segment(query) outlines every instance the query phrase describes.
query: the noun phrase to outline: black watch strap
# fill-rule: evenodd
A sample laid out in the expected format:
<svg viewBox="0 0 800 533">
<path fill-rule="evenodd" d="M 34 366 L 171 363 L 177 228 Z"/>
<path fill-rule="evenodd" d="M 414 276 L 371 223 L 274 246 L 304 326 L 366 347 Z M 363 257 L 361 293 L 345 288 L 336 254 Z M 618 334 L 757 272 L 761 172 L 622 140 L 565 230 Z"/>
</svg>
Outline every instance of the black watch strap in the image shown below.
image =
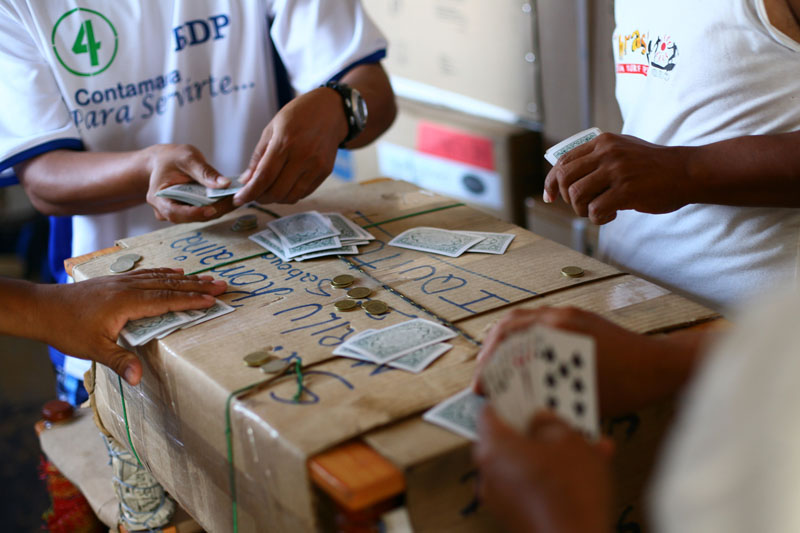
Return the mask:
<svg viewBox="0 0 800 533">
<path fill-rule="evenodd" d="M 340 143 L 339 147 L 343 148 L 345 144 L 357 136 L 362 130 L 356 117 L 353 107 L 352 88 L 346 84 L 330 81 L 323 86 L 332 89 L 338 92 L 341 98 L 348 126 L 348 133 L 344 140 Z"/>
</svg>

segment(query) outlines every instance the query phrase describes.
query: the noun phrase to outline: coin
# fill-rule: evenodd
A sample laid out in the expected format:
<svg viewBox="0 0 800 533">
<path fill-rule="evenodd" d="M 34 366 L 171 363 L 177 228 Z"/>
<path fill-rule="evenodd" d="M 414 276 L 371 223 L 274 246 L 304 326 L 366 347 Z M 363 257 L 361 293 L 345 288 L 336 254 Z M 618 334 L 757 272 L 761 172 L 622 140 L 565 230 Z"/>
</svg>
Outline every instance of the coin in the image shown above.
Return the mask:
<svg viewBox="0 0 800 533">
<path fill-rule="evenodd" d="M 356 287 L 347 291 L 347 296 L 351 298 L 358 299 L 365 298 L 371 294 L 371 289 L 364 287 Z"/>
<path fill-rule="evenodd" d="M 354 282 L 355 278 L 352 275 L 345 274 L 339 275 L 335 277 L 331 280 L 331 285 L 335 287 L 340 288 L 346 287 L 350 285 Z"/>
<path fill-rule="evenodd" d="M 354 300 L 339 300 L 334 304 L 337 309 L 341 311 L 347 311 L 355 309 L 360 304 Z"/>
<path fill-rule="evenodd" d="M 272 374 L 282 374 L 289 367 L 291 363 L 285 360 L 281 359 L 274 359 L 260 366 L 261 371 L 265 373 Z"/>
<path fill-rule="evenodd" d="M 130 259 L 117 259 L 109 268 L 111 272 L 115 273 L 119 273 L 126 272 L 134 268 L 134 261 Z"/>
<path fill-rule="evenodd" d="M 246 355 L 243 358 L 244 363 L 248 366 L 253 367 L 258 367 L 263 365 L 269 361 L 274 358 L 268 351 L 263 350 L 259 350 Z"/>
<path fill-rule="evenodd" d="M 118 260 L 123 259 L 127 259 L 131 260 L 135 263 L 142 259 L 142 256 L 136 253 L 129 253 L 131 254 L 126 254 L 121 256 L 116 259 Z"/>
<path fill-rule="evenodd" d="M 252 214 L 248 214 L 237 218 L 231 228 L 234 231 L 247 231 L 253 229 L 257 227 L 257 219 L 256 215 Z"/>
<path fill-rule="evenodd" d="M 384 302 L 379 300 L 372 300 L 363 304 L 363 307 L 368 314 L 378 315 L 386 313 L 389 309 L 388 305 Z"/>
<path fill-rule="evenodd" d="M 584 275 L 584 271 L 582 268 L 575 266 L 567 266 L 560 269 L 563 276 L 574 278 L 582 277 Z"/>
</svg>

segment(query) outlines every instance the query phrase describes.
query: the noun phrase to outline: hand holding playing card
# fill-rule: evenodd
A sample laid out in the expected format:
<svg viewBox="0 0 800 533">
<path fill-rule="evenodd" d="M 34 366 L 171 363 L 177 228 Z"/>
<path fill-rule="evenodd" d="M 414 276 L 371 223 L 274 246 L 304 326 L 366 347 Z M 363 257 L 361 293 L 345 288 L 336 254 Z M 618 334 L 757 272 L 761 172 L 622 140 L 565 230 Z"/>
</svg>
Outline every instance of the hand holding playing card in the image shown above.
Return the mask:
<svg viewBox="0 0 800 533">
<path fill-rule="evenodd" d="M 161 190 L 179 184 L 196 184 L 204 191 L 206 187 L 217 189 L 227 187 L 231 181 L 208 164 L 198 149 L 189 145 L 162 144 L 149 147 L 147 153 L 149 161 L 148 168 L 150 174 L 147 201 L 151 206 L 157 219 L 178 223 L 208 220 L 222 215 L 233 209 L 231 198 L 225 198 L 206 206 L 191 206 L 155 195 Z"/>
<path fill-rule="evenodd" d="M 483 408 L 478 425 L 478 440 L 472 453 L 479 470 L 479 499 L 513 532 L 567 532 L 596 533 L 608 531 L 610 520 L 611 489 L 610 482 L 610 460 L 612 453 L 612 444 L 607 438 L 591 443 L 551 413 L 543 412 L 535 417 L 525 433 L 517 432 L 502 422 L 490 407 Z"/>
<path fill-rule="evenodd" d="M 238 206 L 253 200 L 263 203 L 294 203 L 313 192 L 332 171 L 338 147 L 347 134 L 347 126 L 340 96 L 329 88 L 319 88 L 295 98 L 283 107 L 264 129 L 246 170 L 240 179 L 246 185 L 234 198 L 234 204 Z"/>
<path fill-rule="evenodd" d="M 128 321 L 175 311 L 207 308 L 215 303 L 215 296 L 227 290 L 225 281 L 215 281 L 209 276 L 185 276 L 179 271 L 171 269 L 150 269 L 97 278 L 72 284 L 38 286 L 35 297 L 39 311 L 36 318 L 40 323 L 40 333 L 37 337 L 67 354 L 96 361 L 110 367 L 134 386 L 141 379 L 142 367 L 137 357 L 117 344 L 119 333 Z"/>
<path fill-rule="evenodd" d="M 582 334 L 594 338 L 599 412 L 604 415 L 617 415 L 635 410 L 674 394 L 686 382 L 710 335 L 702 331 L 674 333 L 669 336 L 649 336 L 633 333 L 595 314 L 572 307 L 543 307 L 536 309 L 517 309 L 510 312 L 490 330 L 478 355 L 478 368 L 472 387 L 477 393 L 484 393 L 480 379 L 484 369 L 501 343 L 515 332 L 524 331 L 537 324 Z"/>
<path fill-rule="evenodd" d="M 692 147 L 667 147 L 648 143 L 635 137 L 603 133 L 592 140 L 575 148 L 561 156 L 546 177 L 544 189 L 545 201 L 552 201 L 561 196 L 579 216 L 589 217 L 593 223 L 604 224 L 613 220 L 619 210 L 633 209 L 644 213 L 665 213 L 674 211 L 693 202 L 689 189 L 692 185 L 688 171 L 688 161 Z"/>
</svg>

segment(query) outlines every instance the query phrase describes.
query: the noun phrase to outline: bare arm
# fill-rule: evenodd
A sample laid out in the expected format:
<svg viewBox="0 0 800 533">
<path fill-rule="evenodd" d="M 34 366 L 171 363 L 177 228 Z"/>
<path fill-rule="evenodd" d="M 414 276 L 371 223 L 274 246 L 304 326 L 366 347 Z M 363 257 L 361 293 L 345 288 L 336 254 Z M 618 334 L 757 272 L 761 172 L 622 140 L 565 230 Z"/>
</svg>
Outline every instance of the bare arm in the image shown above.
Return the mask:
<svg viewBox="0 0 800 533">
<path fill-rule="evenodd" d="M 298 96 L 281 109 L 265 128 L 242 178 L 247 184 L 235 197 L 234 202 L 237 206 L 255 200 L 264 203 L 293 203 L 313 192 L 332 171 L 338 147 L 347 135 L 348 129 L 340 95 L 333 89 L 322 87 Z M 391 125 L 396 113 L 394 94 L 385 72 L 379 63 L 356 66 L 342 78 L 343 82 L 351 85 L 361 93 L 368 106 L 368 118 L 365 130 L 347 144 L 349 148 L 364 146 L 381 134 Z"/>
<path fill-rule="evenodd" d="M 0 333 L 28 338 L 45 342 L 70 355 L 99 362 L 110 367 L 132 384 L 138 383 L 142 373 L 141 364 L 134 355 L 116 344 L 119 333 L 128 320 L 158 315 L 171 311 L 206 308 L 214 303 L 214 296 L 226 291 L 225 281 L 213 281 L 210 276 L 186 276 L 172 269 L 150 269 L 114 276 L 107 276 L 67 285 L 42 285 L 18 280 L 0 279 L 0 305 L 4 309 L 0 316 Z"/>
<path fill-rule="evenodd" d="M 35 208 L 42 213 L 49 215 L 93 214 L 110 212 L 140 204 L 144 201 L 149 181 L 147 150 L 114 153 L 84 152 L 65 150 L 55 150 L 38 156 L 15 167 L 15 172 L 25 189 Z"/>
<path fill-rule="evenodd" d="M 358 66 L 341 78 L 343 82 L 357 89 L 366 101 L 368 110 L 368 120 L 365 130 L 347 144 L 346 148 L 359 148 L 369 144 L 389 128 L 395 119 L 397 110 L 393 91 L 386 73 L 379 63 Z"/>
<path fill-rule="evenodd" d="M 631 209 L 648 213 L 668 213 L 689 204 L 699 203 L 746 206 L 800 207 L 800 131 L 783 134 L 741 137 L 698 147 L 671 147 L 655 145 L 634 137 L 606 133 L 564 155 L 552 169 L 545 180 L 546 201 L 561 196 L 581 216 L 588 216 L 594 223 L 603 224 L 615 219 L 618 210 Z"/>
<path fill-rule="evenodd" d="M 171 185 L 195 181 L 208 187 L 226 186 L 230 181 L 207 163 L 199 150 L 189 145 L 161 144 L 130 152 L 88 152 L 57 150 L 45 153 L 16 166 L 15 171 L 36 209 L 46 215 L 76 215 L 110 213 L 147 202 L 153 207 L 156 219 L 177 222 L 205 220 L 218 216 L 232 209 L 232 201 L 224 200 L 207 207 L 192 207 L 155 196 L 156 192 Z"/>
</svg>

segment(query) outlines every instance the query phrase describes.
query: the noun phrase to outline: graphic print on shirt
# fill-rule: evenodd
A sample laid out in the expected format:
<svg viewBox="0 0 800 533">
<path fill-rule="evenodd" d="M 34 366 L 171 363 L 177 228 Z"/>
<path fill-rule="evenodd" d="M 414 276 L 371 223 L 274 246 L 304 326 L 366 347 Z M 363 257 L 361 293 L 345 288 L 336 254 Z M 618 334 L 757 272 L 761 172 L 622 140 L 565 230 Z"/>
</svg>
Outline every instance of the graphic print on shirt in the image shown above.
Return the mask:
<svg viewBox="0 0 800 533">
<path fill-rule="evenodd" d="M 59 65 L 69 73 L 68 77 L 85 80 L 72 84 L 71 99 L 67 99 L 74 125 L 82 130 L 149 120 L 185 108 L 198 101 L 215 98 L 253 89 L 255 85 L 252 80 L 236 84 L 232 75 L 200 72 L 185 73 L 182 68 L 174 68 L 167 72 L 156 72 L 144 79 L 112 79 L 118 76 L 129 76 L 130 72 L 111 65 L 120 62 L 126 50 L 130 53 L 130 43 L 125 42 L 125 21 L 115 24 L 124 31 L 118 31 L 113 21 L 114 14 L 87 8 L 74 8 L 61 14 L 52 25 L 51 42 L 54 55 Z M 213 13 L 203 18 L 192 18 L 180 21 L 162 40 L 171 43 L 172 54 L 186 54 L 187 48 L 208 43 L 215 43 L 229 36 L 230 17 L 224 13 Z"/>
<path fill-rule="evenodd" d="M 677 64 L 678 52 L 678 46 L 669 35 L 650 36 L 650 34 L 635 30 L 629 33 L 616 31 L 613 38 L 616 55 L 616 70 L 618 74 L 632 74 L 669 80 L 671 73 Z"/>
<path fill-rule="evenodd" d="M 94 76 L 103 72 L 112 64 L 116 56 L 118 48 L 118 37 L 116 29 L 109 19 L 100 12 L 86 8 L 75 8 L 66 12 L 56 21 L 51 34 L 51 43 L 57 59 L 63 67 L 76 76 Z"/>
</svg>

